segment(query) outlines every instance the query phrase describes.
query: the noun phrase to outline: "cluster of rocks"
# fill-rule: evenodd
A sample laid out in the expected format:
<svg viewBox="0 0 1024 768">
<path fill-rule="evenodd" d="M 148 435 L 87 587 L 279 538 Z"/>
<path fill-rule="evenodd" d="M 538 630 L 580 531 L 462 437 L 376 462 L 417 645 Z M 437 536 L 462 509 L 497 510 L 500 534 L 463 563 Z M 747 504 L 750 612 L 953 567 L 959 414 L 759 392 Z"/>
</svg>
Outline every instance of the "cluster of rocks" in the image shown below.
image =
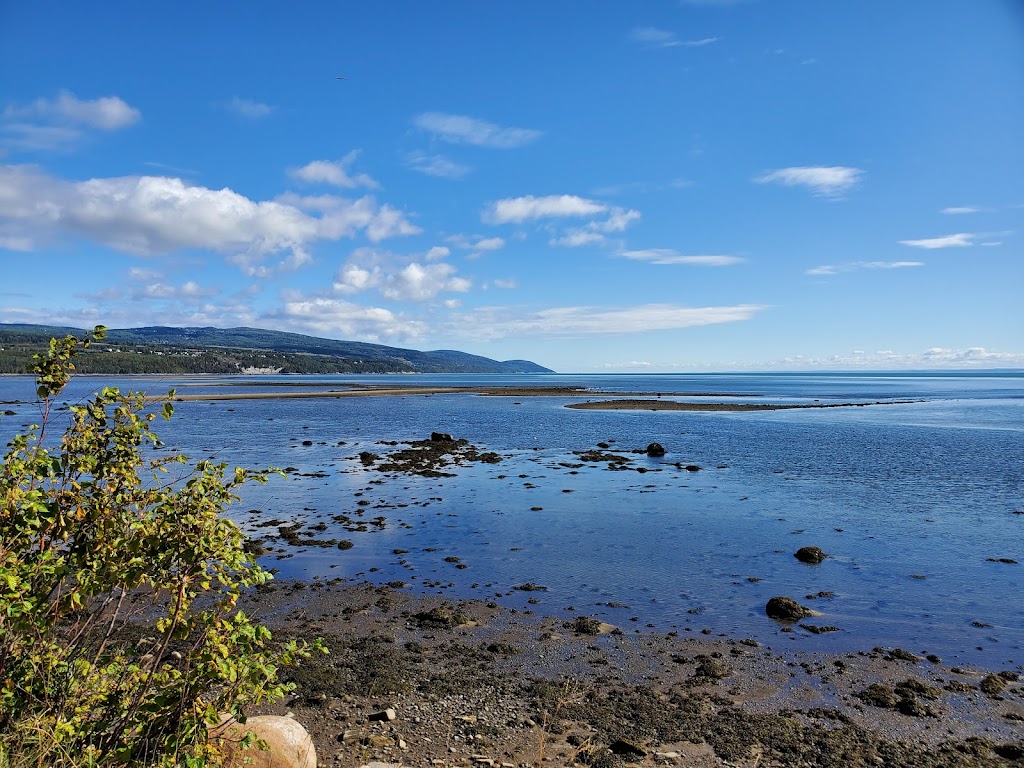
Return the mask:
<svg viewBox="0 0 1024 768">
<path fill-rule="evenodd" d="M 453 477 L 454 473 L 443 471 L 444 467 L 473 462 L 496 464 L 501 461 L 501 456 L 495 452 L 481 451 L 464 439 L 455 439 L 451 434 L 440 432 L 432 432 L 430 439 L 408 442 L 408 448 L 393 452 L 382 458 L 371 452 L 363 452 L 359 454 L 359 459 L 364 466 L 370 466 L 379 471 L 412 474 L 433 478 L 442 477 Z"/>
</svg>

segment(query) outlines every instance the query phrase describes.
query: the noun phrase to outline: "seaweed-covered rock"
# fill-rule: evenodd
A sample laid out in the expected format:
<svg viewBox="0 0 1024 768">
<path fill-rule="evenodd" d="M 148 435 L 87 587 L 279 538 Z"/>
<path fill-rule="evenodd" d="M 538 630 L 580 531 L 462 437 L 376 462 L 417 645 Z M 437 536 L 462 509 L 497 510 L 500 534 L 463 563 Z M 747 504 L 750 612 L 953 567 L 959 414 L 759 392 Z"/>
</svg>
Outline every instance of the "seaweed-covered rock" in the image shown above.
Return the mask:
<svg viewBox="0 0 1024 768">
<path fill-rule="evenodd" d="M 778 596 L 770 599 L 766 605 L 765 612 L 770 618 L 782 621 L 794 622 L 807 617 L 818 615 L 815 611 L 801 605 L 794 600 L 784 596 Z"/>
<path fill-rule="evenodd" d="M 652 442 L 646 447 L 646 454 L 651 457 L 662 457 L 666 454 L 666 450 L 660 443 Z"/>
<path fill-rule="evenodd" d="M 813 564 L 818 564 L 824 561 L 828 555 L 818 547 L 814 546 L 806 546 L 799 549 L 794 553 L 794 557 L 804 563 Z"/>
</svg>

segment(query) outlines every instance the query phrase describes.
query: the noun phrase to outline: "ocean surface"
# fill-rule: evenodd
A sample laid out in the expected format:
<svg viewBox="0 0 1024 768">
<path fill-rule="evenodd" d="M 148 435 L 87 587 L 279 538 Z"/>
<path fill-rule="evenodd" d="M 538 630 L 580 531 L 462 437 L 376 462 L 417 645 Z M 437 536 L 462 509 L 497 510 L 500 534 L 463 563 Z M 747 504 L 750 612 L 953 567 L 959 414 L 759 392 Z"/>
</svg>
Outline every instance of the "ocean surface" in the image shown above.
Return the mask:
<svg viewBox="0 0 1024 768">
<path fill-rule="evenodd" d="M 288 468 L 287 476 L 249 487 L 230 515 L 272 549 L 261 561 L 284 577 L 406 583 L 405 590 L 491 600 L 537 614 L 594 616 L 629 631 L 646 629 L 749 637 L 782 651 L 856 651 L 881 646 L 938 654 L 945 662 L 1001 668 L 1024 665 L 1024 371 L 993 372 L 598 375 L 448 375 L 74 379 L 64 399 L 73 402 L 105 383 L 150 393 L 263 392 L 343 388 L 346 384 L 576 386 L 704 402 L 867 403 L 865 407 L 749 412 L 583 411 L 564 408 L 574 398 L 455 395 L 182 402 L 171 422 L 154 422 L 162 441 L 194 459 L 213 458 L 231 465 Z M 358 461 L 361 450 L 383 455 L 406 446 L 380 443 L 426 439 L 432 431 L 444 431 L 503 457 L 499 464 L 469 464 L 442 478 L 385 475 Z M 0 425 L 3 439 L 40 417 L 32 383 L 26 376 L 0 378 Z M 766 601 L 777 594 L 792 597 L 822 614 L 801 623 L 839 628 L 822 634 L 772 621 L 763 613 Z M 603 441 L 647 471 L 609 471 L 606 464 L 581 462 L 575 452 L 594 448 Z M 352 548 L 289 545 L 278 537 L 278 526 L 298 524 L 303 537 L 352 541 Z M 803 565 L 792 553 L 813 544 L 830 555 L 821 565 Z M 632 452 L 659 441 L 668 452 L 659 460 Z M 547 590 L 514 590 L 527 581 Z"/>
</svg>

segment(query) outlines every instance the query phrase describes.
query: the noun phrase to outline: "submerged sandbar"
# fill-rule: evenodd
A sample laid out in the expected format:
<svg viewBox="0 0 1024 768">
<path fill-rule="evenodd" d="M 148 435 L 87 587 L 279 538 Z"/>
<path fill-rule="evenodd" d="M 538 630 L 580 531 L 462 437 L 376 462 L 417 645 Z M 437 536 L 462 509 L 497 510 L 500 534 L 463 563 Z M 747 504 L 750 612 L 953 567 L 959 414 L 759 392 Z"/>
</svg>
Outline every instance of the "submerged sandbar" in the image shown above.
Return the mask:
<svg viewBox="0 0 1024 768">
<path fill-rule="evenodd" d="M 585 388 L 564 386 L 427 386 L 405 385 L 354 385 L 344 389 L 318 390 L 295 389 L 306 385 L 283 384 L 280 391 L 176 393 L 172 399 L 176 401 L 204 401 L 313 398 L 328 399 L 362 397 L 389 397 L 464 394 L 493 397 L 521 398 L 534 397 L 601 398 L 566 404 L 567 408 L 582 410 L 710 411 L 730 411 L 734 412 L 851 407 L 861 407 L 869 405 L 906 404 L 913 401 L 893 401 L 785 404 L 775 403 L 701 402 L 660 399 L 665 393 L 655 392 L 603 392 Z M 725 393 L 696 392 L 692 393 L 672 393 L 672 397 L 733 397 L 755 398 L 763 395 L 751 394 L 738 395 Z M 156 401 L 162 397 L 151 397 Z"/>
</svg>

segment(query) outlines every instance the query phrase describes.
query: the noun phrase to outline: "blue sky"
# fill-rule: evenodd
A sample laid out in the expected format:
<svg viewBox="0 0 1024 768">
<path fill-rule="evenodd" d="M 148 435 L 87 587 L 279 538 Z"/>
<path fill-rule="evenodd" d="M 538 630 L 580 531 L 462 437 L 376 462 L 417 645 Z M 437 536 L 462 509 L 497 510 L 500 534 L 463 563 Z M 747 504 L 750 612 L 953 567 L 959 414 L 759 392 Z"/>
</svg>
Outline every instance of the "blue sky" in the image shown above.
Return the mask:
<svg viewBox="0 0 1024 768">
<path fill-rule="evenodd" d="M 527 358 L 561 371 L 621 372 L 828 368 L 1024 367 L 1024 3 L 1008 0 L 561 0 L 425 2 L 0 2 L 0 321 L 72 324 L 256 326 L 424 349 L 453 348 L 501 359 Z"/>
</svg>

